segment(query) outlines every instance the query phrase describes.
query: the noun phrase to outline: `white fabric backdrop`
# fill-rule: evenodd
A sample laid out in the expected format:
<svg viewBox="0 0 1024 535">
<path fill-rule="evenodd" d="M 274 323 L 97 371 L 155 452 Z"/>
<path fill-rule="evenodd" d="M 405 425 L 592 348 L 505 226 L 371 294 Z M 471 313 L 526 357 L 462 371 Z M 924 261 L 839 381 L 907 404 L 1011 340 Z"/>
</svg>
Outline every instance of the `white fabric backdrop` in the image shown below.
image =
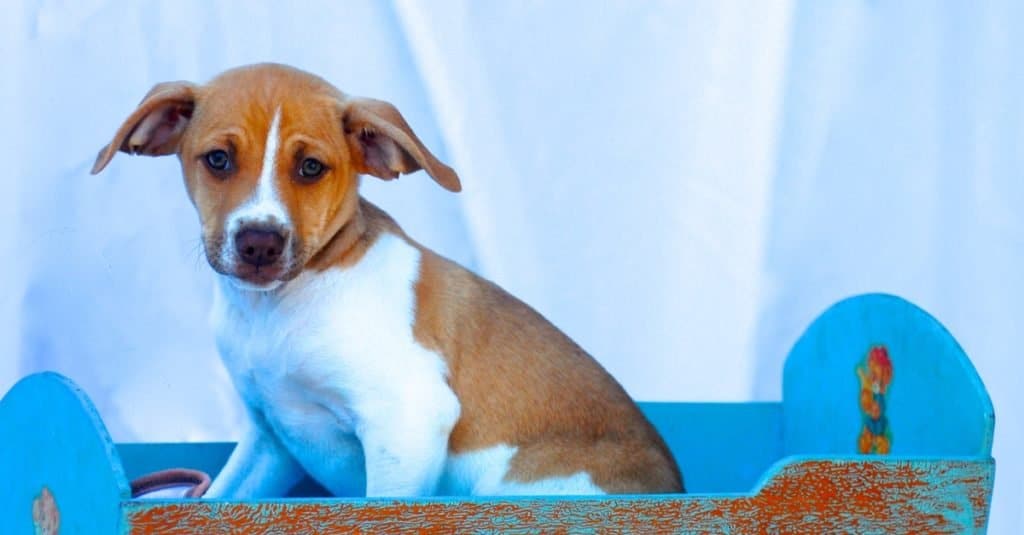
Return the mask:
<svg viewBox="0 0 1024 535">
<path fill-rule="evenodd" d="M 210 271 L 199 254 L 197 225 L 173 159 L 119 158 L 98 178 L 86 173 L 97 150 L 152 84 L 173 79 L 203 81 L 229 66 L 275 60 L 315 71 L 348 92 L 394 101 L 430 148 L 459 171 L 466 191 L 451 196 L 420 175 L 385 184 L 367 179 L 365 191 L 424 243 L 495 280 L 539 309 L 589 350 L 640 399 L 715 400 L 778 399 L 781 358 L 806 324 L 828 304 L 851 293 L 880 290 L 905 295 L 933 313 L 963 342 L 991 391 L 999 417 L 995 449 L 998 466 L 992 533 L 1020 533 L 1024 474 L 1021 365 L 1014 350 L 1020 343 L 1024 218 L 1016 208 L 1024 204 L 1024 68 L 1016 58 L 1024 43 L 1022 6 L 1012 0 L 970 6 L 867 2 L 728 2 L 567 4 L 563 2 L 308 2 L 299 13 L 270 3 L 170 1 L 141 4 L 97 0 L 76 2 L 9 2 L 0 26 L 1 155 L 9 171 L 0 177 L 4 290 L 0 298 L 0 391 L 36 369 L 58 369 L 86 387 L 118 440 L 201 440 L 234 437 L 241 415 L 204 323 L 210 290 Z"/>
</svg>

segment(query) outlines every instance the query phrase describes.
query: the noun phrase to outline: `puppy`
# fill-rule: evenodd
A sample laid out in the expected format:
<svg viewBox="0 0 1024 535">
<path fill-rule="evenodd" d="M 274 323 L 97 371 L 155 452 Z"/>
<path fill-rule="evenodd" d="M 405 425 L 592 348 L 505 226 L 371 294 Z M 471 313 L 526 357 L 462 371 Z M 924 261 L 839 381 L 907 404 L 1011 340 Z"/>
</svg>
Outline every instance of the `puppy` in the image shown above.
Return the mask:
<svg viewBox="0 0 1024 535">
<path fill-rule="evenodd" d="M 200 217 L 205 255 L 218 276 L 212 318 L 218 349 L 253 423 L 205 496 L 235 499 L 283 495 L 307 473 L 335 495 L 385 496 L 668 493 L 683 491 L 681 474 L 666 444 L 621 387 L 594 359 L 534 310 L 500 288 L 416 243 L 388 215 L 359 195 L 361 174 L 388 180 L 421 169 L 446 190 L 460 191 L 459 177 L 424 146 L 394 106 L 382 101 L 347 96 L 320 78 L 283 65 L 260 64 L 227 71 L 204 86 L 175 81 L 154 86 L 100 152 L 91 173 L 99 173 L 117 153 L 179 156 L 187 192 Z"/>
</svg>

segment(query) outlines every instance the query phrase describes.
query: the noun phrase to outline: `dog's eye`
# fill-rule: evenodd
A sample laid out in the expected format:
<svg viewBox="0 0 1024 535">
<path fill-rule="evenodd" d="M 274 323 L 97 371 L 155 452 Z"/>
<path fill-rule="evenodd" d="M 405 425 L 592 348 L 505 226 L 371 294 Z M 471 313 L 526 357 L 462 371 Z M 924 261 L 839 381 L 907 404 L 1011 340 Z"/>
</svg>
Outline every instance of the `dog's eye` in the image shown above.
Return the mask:
<svg viewBox="0 0 1024 535">
<path fill-rule="evenodd" d="M 231 166 L 230 157 L 226 151 L 217 149 L 210 152 L 205 155 L 204 160 L 206 164 L 211 170 L 222 173 L 229 170 Z"/>
<path fill-rule="evenodd" d="M 306 158 L 300 163 L 299 175 L 307 179 L 314 179 L 320 176 L 325 170 L 324 164 L 317 160 L 312 158 Z"/>
</svg>

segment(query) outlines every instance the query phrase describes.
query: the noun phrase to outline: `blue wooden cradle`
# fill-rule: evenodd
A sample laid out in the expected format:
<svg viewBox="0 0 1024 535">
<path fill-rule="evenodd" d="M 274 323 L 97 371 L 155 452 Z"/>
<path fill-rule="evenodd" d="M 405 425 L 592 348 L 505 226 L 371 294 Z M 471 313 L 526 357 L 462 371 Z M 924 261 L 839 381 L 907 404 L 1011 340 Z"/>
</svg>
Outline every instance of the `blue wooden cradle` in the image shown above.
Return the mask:
<svg viewBox="0 0 1024 535">
<path fill-rule="evenodd" d="M 848 298 L 825 311 L 803 334 L 786 359 L 781 403 L 643 403 L 643 410 L 663 434 L 680 463 L 690 494 L 598 497 L 570 497 L 383 499 L 325 497 L 314 482 L 303 482 L 287 498 L 250 501 L 132 499 L 128 481 L 142 474 L 173 467 L 189 467 L 216 474 L 233 447 L 232 443 L 114 444 L 86 394 L 65 377 L 49 372 L 28 376 L 14 386 L 0 402 L 0 517 L 3 533 L 312 533 L 409 531 L 449 533 L 652 532 L 956 533 L 985 531 L 995 470 L 991 450 L 994 423 L 993 408 L 980 378 L 953 337 L 927 313 L 898 297 L 876 294 Z"/>
</svg>

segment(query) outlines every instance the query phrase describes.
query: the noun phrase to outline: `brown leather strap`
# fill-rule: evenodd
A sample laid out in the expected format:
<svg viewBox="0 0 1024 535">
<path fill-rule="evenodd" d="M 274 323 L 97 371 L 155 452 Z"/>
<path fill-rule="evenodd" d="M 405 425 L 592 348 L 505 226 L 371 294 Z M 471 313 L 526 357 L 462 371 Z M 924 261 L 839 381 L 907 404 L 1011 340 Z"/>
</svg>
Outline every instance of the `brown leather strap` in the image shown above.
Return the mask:
<svg viewBox="0 0 1024 535">
<path fill-rule="evenodd" d="M 143 494 L 170 487 L 189 485 L 193 485 L 184 496 L 188 498 L 197 498 L 202 496 L 210 486 L 211 480 L 207 474 L 201 471 L 189 469 L 176 468 L 154 472 L 137 478 L 131 482 L 131 489 L 132 497 L 135 498 Z"/>
</svg>

